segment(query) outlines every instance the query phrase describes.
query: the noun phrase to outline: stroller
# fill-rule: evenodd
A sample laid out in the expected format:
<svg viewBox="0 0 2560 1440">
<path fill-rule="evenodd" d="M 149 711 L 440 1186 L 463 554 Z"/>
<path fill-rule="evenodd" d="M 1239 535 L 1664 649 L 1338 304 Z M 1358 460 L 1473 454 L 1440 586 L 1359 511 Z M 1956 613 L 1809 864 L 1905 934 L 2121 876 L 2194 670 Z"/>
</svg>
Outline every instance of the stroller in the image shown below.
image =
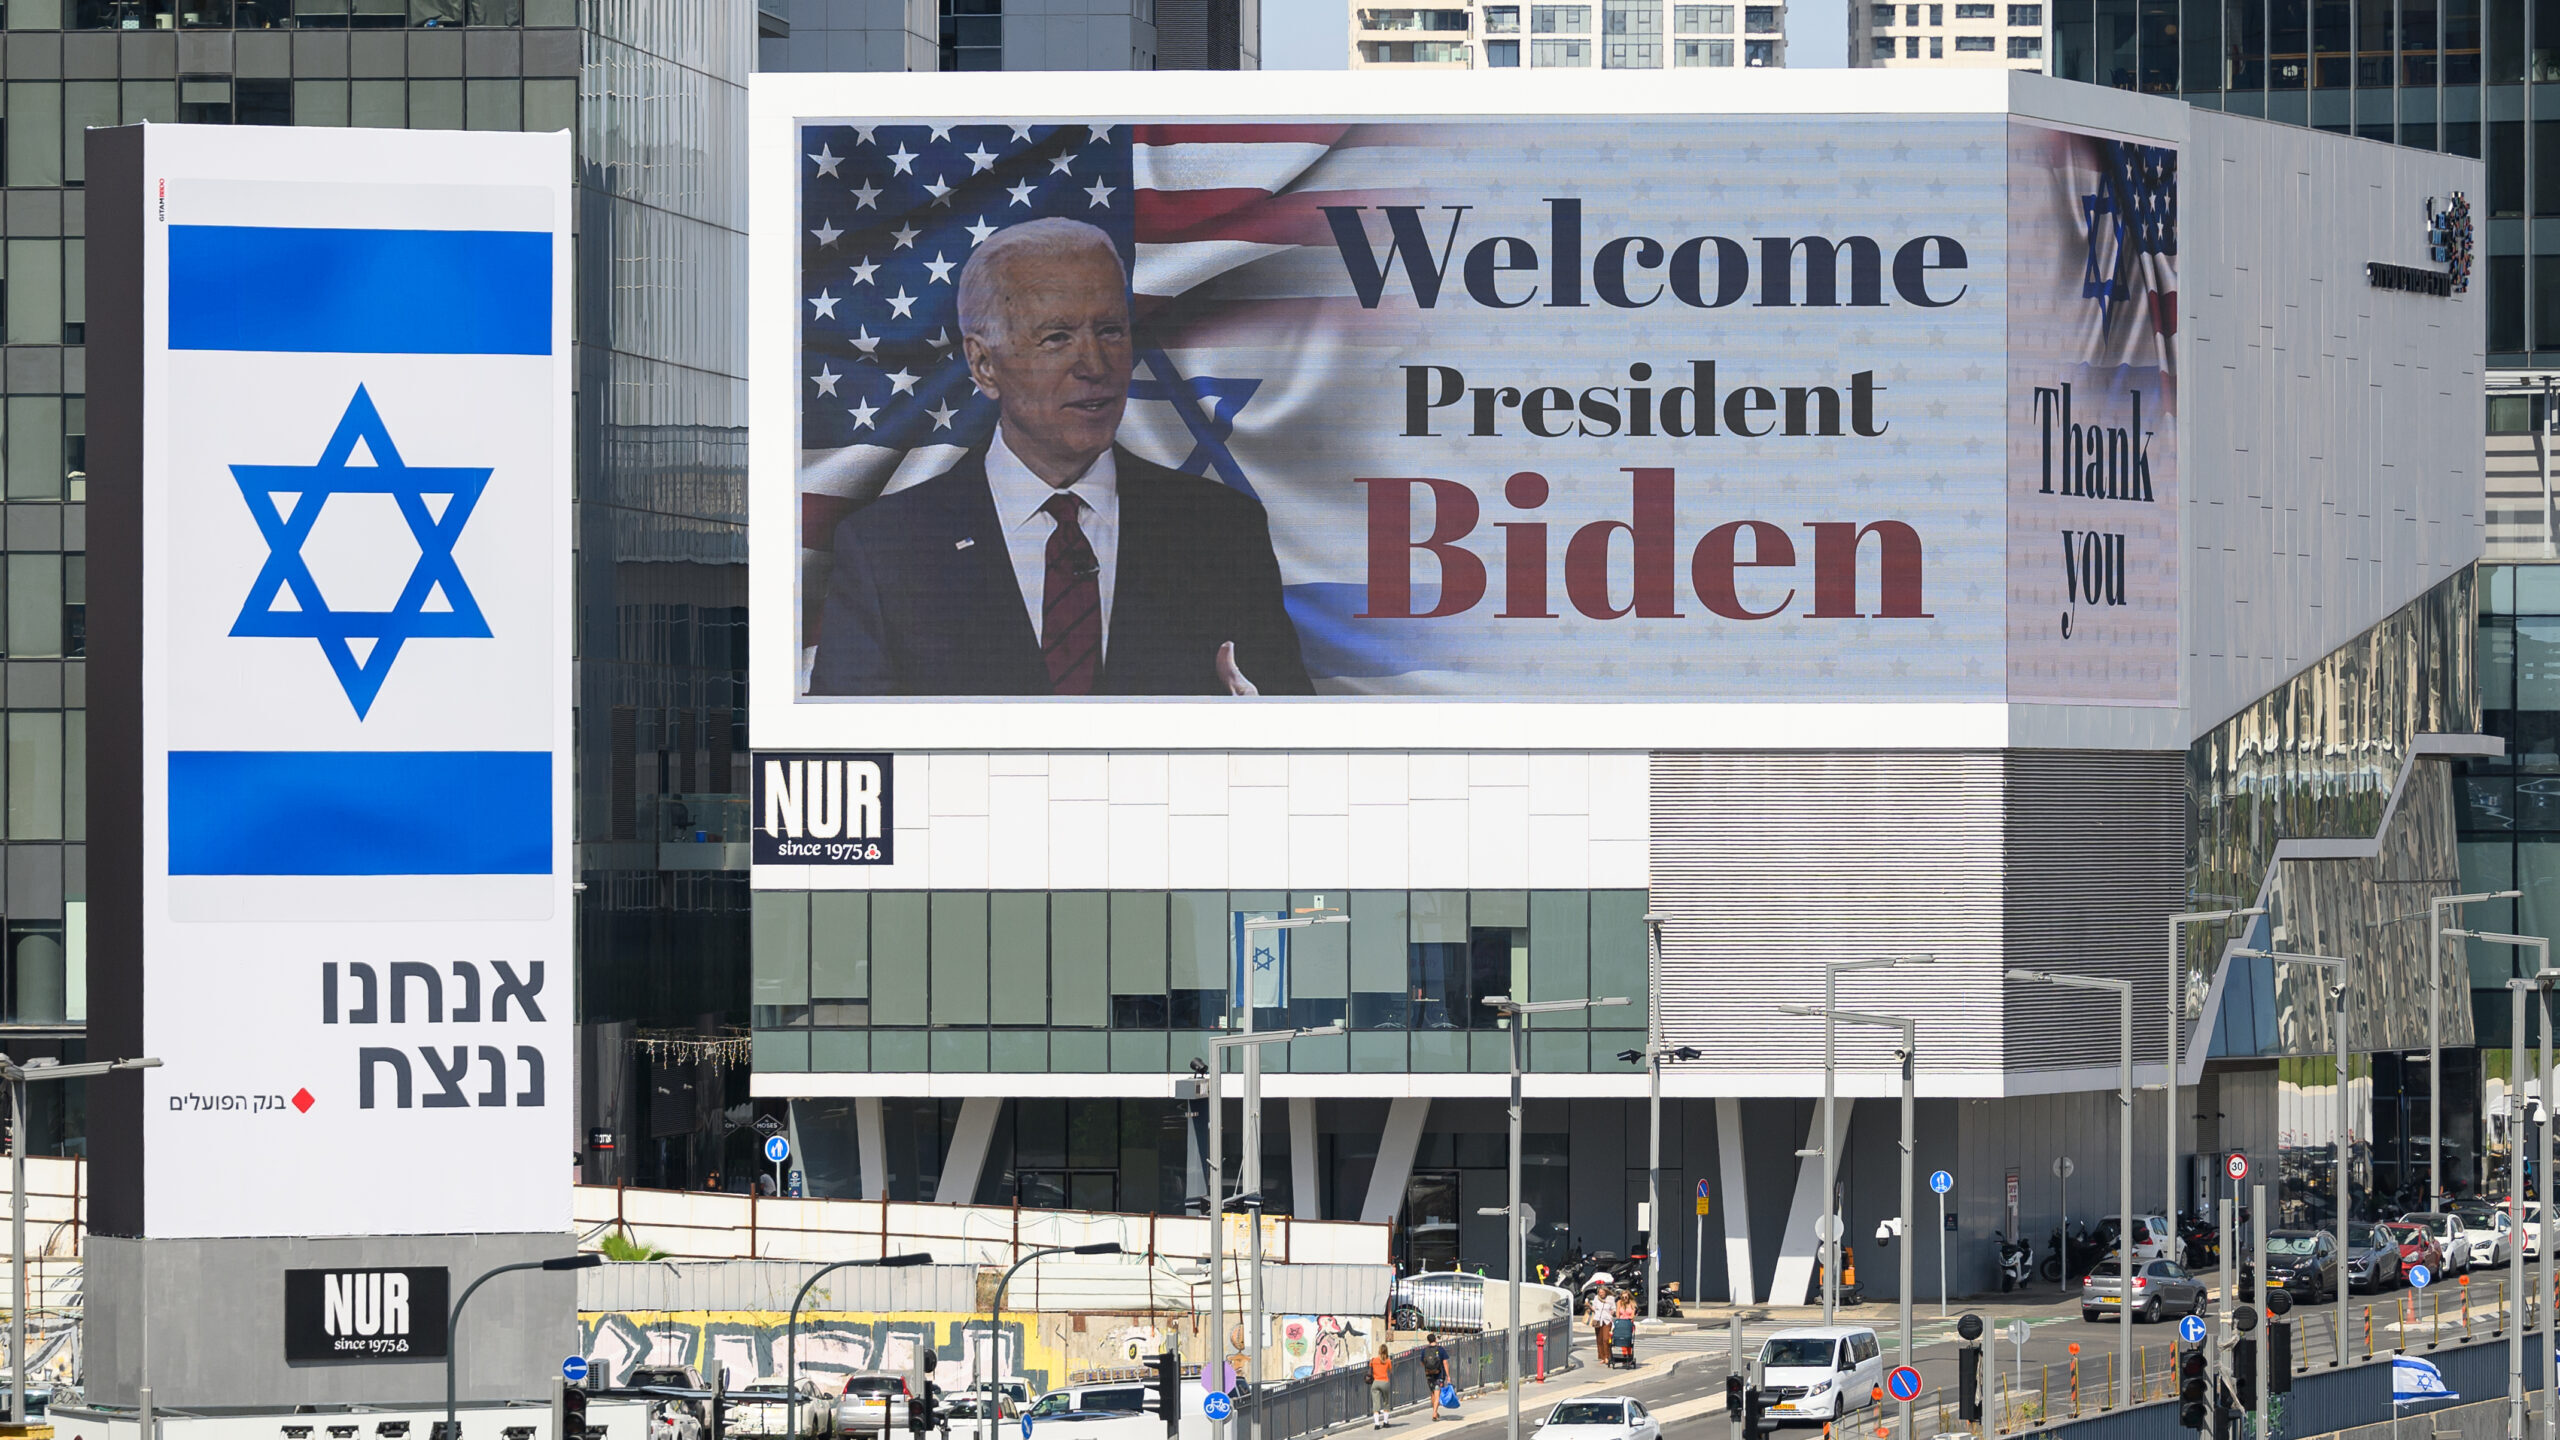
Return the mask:
<svg viewBox="0 0 2560 1440">
<path fill-rule="evenodd" d="M 1634 1352 L 1634 1320 L 1621 1317 L 1612 1322 L 1606 1363 L 1611 1367 L 1636 1368 Z"/>
</svg>

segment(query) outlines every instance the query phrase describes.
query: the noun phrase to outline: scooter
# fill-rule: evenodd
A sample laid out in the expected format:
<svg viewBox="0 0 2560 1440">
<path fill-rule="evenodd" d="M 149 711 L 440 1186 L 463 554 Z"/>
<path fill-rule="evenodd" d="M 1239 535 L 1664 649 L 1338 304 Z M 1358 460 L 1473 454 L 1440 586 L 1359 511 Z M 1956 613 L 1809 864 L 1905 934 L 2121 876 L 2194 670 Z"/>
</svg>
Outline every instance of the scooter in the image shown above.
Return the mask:
<svg viewBox="0 0 2560 1440">
<path fill-rule="evenodd" d="M 2025 1289 L 2033 1270 L 2033 1248 L 2030 1242 L 2009 1240 L 2005 1235 L 1997 1235 L 2000 1246 L 2001 1289 L 2004 1293 Z"/>
<path fill-rule="evenodd" d="M 2045 1258 L 2037 1272 L 2048 1282 L 2060 1282 L 2066 1274 L 2081 1274 L 2103 1257 L 2103 1248 L 2090 1234 L 2085 1225 L 2074 1222 L 2067 1240 L 2059 1226 L 2049 1239 L 2054 1252 Z"/>
<path fill-rule="evenodd" d="M 2190 1270 L 2201 1270 L 2217 1263 L 2219 1252 L 2219 1235 L 2216 1226 L 2198 1216 L 2190 1213 L 2180 1216 L 2176 1226 L 2181 1244 L 2184 1266 Z"/>
</svg>

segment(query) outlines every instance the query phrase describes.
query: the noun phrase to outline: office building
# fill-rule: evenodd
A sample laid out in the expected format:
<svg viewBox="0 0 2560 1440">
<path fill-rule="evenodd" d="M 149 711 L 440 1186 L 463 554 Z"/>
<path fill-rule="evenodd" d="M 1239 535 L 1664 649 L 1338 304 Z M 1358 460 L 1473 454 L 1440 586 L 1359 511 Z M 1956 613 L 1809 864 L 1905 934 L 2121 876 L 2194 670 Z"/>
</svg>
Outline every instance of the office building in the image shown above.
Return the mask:
<svg viewBox="0 0 2560 1440">
<path fill-rule="evenodd" d="M 2039 0 L 2019 4 L 2014 0 L 1960 0 L 1956 3 L 1895 4 L 1876 2 L 1850 5 L 1849 64 L 1853 67 L 1892 68 L 2007 68 L 2042 71 L 2045 65 L 2045 5 Z"/>
<path fill-rule="evenodd" d="M 853 0 L 761 0 L 758 69 L 769 72 L 884 71 L 1255 69 L 1260 67 L 1260 0 Z"/>
<path fill-rule="evenodd" d="M 1415 8 L 1352 7 L 1350 69 L 1444 69 L 1573 68 L 1589 69 L 1776 68 L 1786 64 L 1786 4 L 1689 4 L 1674 0 L 1592 0 L 1592 4 L 1489 3 L 1485 0 L 1454 0 L 1445 4 Z"/>
</svg>

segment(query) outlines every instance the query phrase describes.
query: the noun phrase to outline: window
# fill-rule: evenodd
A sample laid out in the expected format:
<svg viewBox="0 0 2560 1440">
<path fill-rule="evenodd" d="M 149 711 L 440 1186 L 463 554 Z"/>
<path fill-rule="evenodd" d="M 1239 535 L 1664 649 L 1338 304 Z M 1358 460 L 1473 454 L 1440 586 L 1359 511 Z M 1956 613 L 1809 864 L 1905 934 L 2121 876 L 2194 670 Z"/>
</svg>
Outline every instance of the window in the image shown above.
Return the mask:
<svg viewBox="0 0 2560 1440">
<path fill-rule="evenodd" d="M 1905 6 L 1904 26 L 1915 28 L 1921 24 L 1921 7 L 1916 4 Z"/>
<path fill-rule="evenodd" d="M 1538 32 L 1590 33 L 1590 10 L 1588 6 L 1537 5 L 1532 7 L 1532 29 Z"/>
<path fill-rule="evenodd" d="M 1930 37 L 1929 42 L 1929 57 L 1933 59 L 1943 58 L 1944 54 L 1942 37 Z"/>
<path fill-rule="evenodd" d="M 1933 27 L 1942 26 L 1944 22 L 1944 6 L 1940 4 L 1932 4 L 1928 7 L 1929 13 L 1929 24 Z"/>
<path fill-rule="evenodd" d="M 1730 67 L 1733 62 L 1731 41 L 1693 41 L 1678 42 L 1675 47 L 1675 65 L 1681 67 Z"/>
<path fill-rule="evenodd" d="M 1745 29 L 1748 34 L 1783 34 L 1783 8 L 1778 6 L 1755 6 L 1745 7 Z"/>
<path fill-rule="evenodd" d="M 1462 10 L 1418 9 L 1369 9 L 1359 12 L 1360 28 L 1374 31 L 1411 31 L 1464 32 L 1468 29 L 1466 12 Z"/>
<path fill-rule="evenodd" d="M 1878 36 L 1873 39 L 1873 49 L 1874 57 L 1880 59 L 1891 59 L 1896 57 L 1896 46 L 1893 36 Z"/>
<path fill-rule="evenodd" d="M 1754 40 L 1745 42 L 1745 55 L 1744 62 L 1746 68 L 1765 68 L 1774 66 L 1776 62 L 1775 54 L 1777 41 Z"/>
<path fill-rule="evenodd" d="M 1661 68 L 1660 43 L 1651 41 L 1612 41 L 1607 44 L 1604 56 L 1604 68 L 1619 69 L 1644 68 Z"/>
<path fill-rule="evenodd" d="M 2008 59 L 2040 59 L 2042 55 L 2042 36 L 2010 36 L 2008 40 Z"/>
<path fill-rule="evenodd" d="M 1993 52 L 1997 49 L 1996 37 L 1988 36 L 1958 36 L 1956 42 L 1956 49 L 1960 52 Z"/>
<path fill-rule="evenodd" d="M 1675 29 L 1685 33 L 1730 34 L 1733 27 L 1732 6 L 1681 5 L 1675 8 Z M 1879 11 L 1891 12 L 1891 6 L 1878 6 Z"/>
<path fill-rule="evenodd" d="M 1448 41 L 1365 41 L 1360 44 L 1363 60 L 1372 63 L 1468 63 L 1469 47 L 1462 42 Z"/>
<path fill-rule="evenodd" d="M 1588 67 L 1591 63 L 1589 42 L 1560 40 L 1532 40 L 1531 45 L 1531 64 L 1533 68 L 1566 67 Z"/>
<path fill-rule="evenodd" d="M 1517 68 L 1520 64 L 1520 43 L 1516 40 L 1489 40 L 1486 44 L 1486 63 L 1488 68 Z"/>
<path fill-rule="evenodd" d="M 1979 2 L 1978 4 L 1957 4 L 1956 9 L 1956 18 L 1960 20 L 1971 19 L 1991 20 L 1997 17 L 1997 5 Z"/>
<path fill-rule="evenodd" d="M 2538 395 L 2489 396 L 2487 419 L 2487 432 L 2494 435 L 2533 434 L 2543 398 Z"/>
<path fill-rule="evenodd" d="M 1603 0 L 1603 24 L 1608 35 L 1654 35 L 1659 33 L 1663 8 L 1654 0 Z"/>
<path fill-rule="evenodd" d="M 1876 4 L 1871 6 L 1871 25 L 1877 28 L 1891 27 L 1895 23 L 1896 6 L 1889 4 Z"/>
<path fill-rule="evenodd" d="M 2032 28 L 2041 28 L 2043 23 L 2042 4 L 2011 4 L 2008 8 L 2008 24 L 2013 27 Z"/>
<path fill-rule="evenodd" d="M 1485 20 L 1485 33 L 1490 34 L 1517 34 L 1520 29 L 1520 12 L 1517 6 L 1488 7 L 1484 12 Z"/>
<path fill-rule="evenodd" d="M 1904 39 L 1905 50 L 1904 59 L 1916 59 L 1920 57 L 1920 51 L 1921 39 L 1915 35 Z"/>
</svg>

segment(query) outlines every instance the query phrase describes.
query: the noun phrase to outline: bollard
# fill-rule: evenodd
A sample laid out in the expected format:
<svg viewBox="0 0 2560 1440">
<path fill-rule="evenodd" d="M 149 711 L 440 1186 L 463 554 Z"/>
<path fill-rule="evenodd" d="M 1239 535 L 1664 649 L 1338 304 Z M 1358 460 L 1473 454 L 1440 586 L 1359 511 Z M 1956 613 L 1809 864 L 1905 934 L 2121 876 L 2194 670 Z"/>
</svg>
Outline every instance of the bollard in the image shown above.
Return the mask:
<svg viewBox="0 0 2560 1440">
<path fill-rule="evenodd" d="M 2048 1362 L 2040 1366 L 2039 1403 L 2039 1419 L 2048 1423 L 2050 1418 L 2050 1364 Z"/>
<path fill-rule="evenodd" d="M 2071 1410 L 2075 1419 L 2080 1413 L 2080 1378 L 2079 1343 L 2071 1342 L 2069 1346 L 2069 1387 Z"/>
<path fill-rule="evenodd" d="M 2431 1352 L 2441 1344 L 2441 1295 L 2432 1297 L 2431 1335 L 2427 1347 Z"/>
<path fill-rule="evenodd" d="M 2467 1274 L 2458 1279 L 2463 1333 L 2466 1340 L 2470 1338 L 2472 1327 L 2469 1290 L 2471 1281 Z"/>
<path fill-rule="evenodd" d="M 1535 1357 L 1536 1383 L 1546 1384 L 1547 1376 L 1546 1354 L 1547 1350 L 1547 1335 L 1542 1331 L 1536 1335 Z"/>
</svg>

